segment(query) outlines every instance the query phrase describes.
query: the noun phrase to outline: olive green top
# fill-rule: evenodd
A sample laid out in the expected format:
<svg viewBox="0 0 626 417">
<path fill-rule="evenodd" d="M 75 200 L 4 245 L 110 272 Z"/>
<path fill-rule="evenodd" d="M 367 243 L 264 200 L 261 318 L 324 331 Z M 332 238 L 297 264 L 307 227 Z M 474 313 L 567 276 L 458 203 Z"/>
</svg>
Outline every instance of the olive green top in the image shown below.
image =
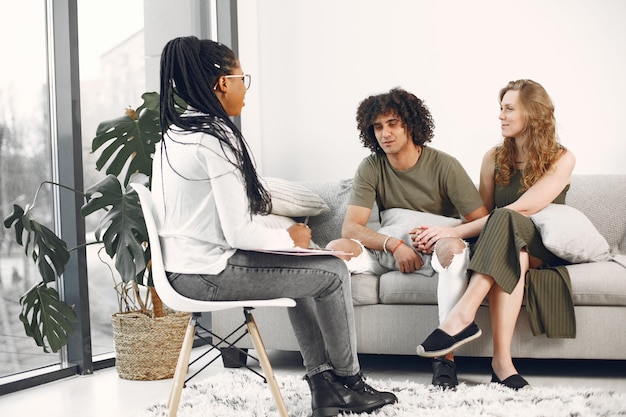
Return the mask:
<svg viewBox="0 0 626 417">
<path fill-rule="evenodd" d="M 352 194 L 349 201 L 350 205 L 372 208 L 375 201 L 381 211 L 392 208 L 401 208 L 457 218 L 475 211 L 483 205 L 482 199 L 475 185 L 458 160 L 446 153 L 429 147 L 423 147 L 421 156 L 416 164 L 407 170 L 397 170 L 389 162 L 386 155 L 373 154 L 363 159 L 358 168 L 354 178 Z"/>
<path fill-rule="evenodd" d="M 520 170 L 517 170 L 512 177 L 508 185 L 504 186 L 496 183 L 495 192 L 495 203 L 496 207 L 503 207 L 516 201 L 524 192 L 521 188 L 521 180 L 522 176 Z M 557 204 L 565 204 L 565 200 L 566 194 L 570 187 L 569 183 L 556 198 L 551 202 Z"/>
</svg>

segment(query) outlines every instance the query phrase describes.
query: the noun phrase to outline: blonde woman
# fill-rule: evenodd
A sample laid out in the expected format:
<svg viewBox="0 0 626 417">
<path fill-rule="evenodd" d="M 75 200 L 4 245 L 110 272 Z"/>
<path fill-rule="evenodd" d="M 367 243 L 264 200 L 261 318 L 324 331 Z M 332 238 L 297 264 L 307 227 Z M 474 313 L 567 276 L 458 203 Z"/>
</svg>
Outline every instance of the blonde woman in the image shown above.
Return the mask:
<svg viewBox="0 0 626 417">
<path fill-rule="evenodd" d="M 500 92 L 502 143 L 487 152 L 482 162 L 479 191 L 491 215 L 459 227 L 483 229 L 473 249 L 469 266 L 470 280 L 467 290 L 442 323 L 417 349 L 419 355 L 427 357 L 442 356 L 481 336 L 481 331 L 474 322 L 477 311 L 484 299 L 488 297 L 493 338 L 492 381 L 518 390 L 528 385 L 527 381 L 519 375 L 512 361 L 511 344 L 515 326 L 525 294 L 533 334 L 545 333 L 550 337 L 575 337 L 575 320 L 571 300 L 569 276 L 563 266 L 566 262 L 550 252 L 542 243 L 540 234 L 529 217 L 552 203 L 564 204 L 575 163 L 575 156 L 558 142 L 553 104 L 543 86 L 531 80 L 510 81 Z M 446 233 L 445 228 L 431 228 L 431 236 L 422 236 L 421 239 L 437 238 L 438 234 Z"/>
</svg>

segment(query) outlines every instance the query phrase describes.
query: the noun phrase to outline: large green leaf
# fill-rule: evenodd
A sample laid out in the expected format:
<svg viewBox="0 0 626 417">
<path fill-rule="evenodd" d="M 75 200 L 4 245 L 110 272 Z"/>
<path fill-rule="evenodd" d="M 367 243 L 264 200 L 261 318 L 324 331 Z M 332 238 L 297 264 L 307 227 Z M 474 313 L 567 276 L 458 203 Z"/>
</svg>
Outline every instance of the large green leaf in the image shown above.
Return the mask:
<svg viewBox="0 0 626 417">
<path fill-rule="evenodd" d="M 72 323 L 77 322 L 77 316 L 74 310 L 65 303 L 60 300 L 58 292 L 53 288 L 47 287 L 45 283 L 39 283 L 20 298 L 19 302 L 22 308 L 19 318 L 22 322 L 24 326 L 26 335 L 32 337 L 38 345 L 42 347 L 45 352 L 49 352 L 48 347 L 54 352 L 56 352 L 68 343 L 67 336 L 73 333 Z"/>
<path fill-rule="evenodd" d="M 95 232 L 97 239 L 102 241 L 109 256 L 115 259 L 115 266 L 125 283 L 134 280 L 141 281 L 149 256 L 146 252 L 147 232 L 143 215 L 137 193 L 129 186 L 124 191 L 117 177 L 110 174 L 89 189 L 85 193 L 87 202 L 81 209 L 81 215 L 86 216 L 101 209 L 107 210 L 106 214 L 100 221 Z M 132 174 L 132 181 L 148 186 L 148 177 L 142 174 Z"/>
<path fill-rule="evenodd" d="M 24 247 L 26 255 L 31 257 L 38 268 L 39 272 L 45 283 L 53 282 L 58 277 L 62 275 L 69 260 L 70 256 L 66 243 L 56 235 L 50 229 L 36 221 L 32 217 L 32 211 L 27 207 L 25 211 L 18 205 L 14 205 L 14 212 L 4 220 L 4 225 L 7 229 L 14 225 L 16 236 L 16 242 Z M 24 244 L 23 235 L 26 234 L 26 241 Z"/>
<path fill-rule="evenodd" d="M 32 213 L 29 207 L 25 210 L 15 204 L 13 213 L 4 220 L 4 227 L 9 228 L 14 227 L 16 234 L 16 242 L 25 247 L 26 256 L 31 256 L 43 280 L 21 297 L 19 301 L 22 308 L 19 318 L 23 323 L 26 335 L 32 337 L 38 345 L 42 347 L 45 352 L 49 352 L 48 347 L 55 353 L 67 343 L 67 335 L 72 333 L 72 322 L 77 322 L 77 316 L 73 309 L 60 300 L 58 292 L 54 289 L 47 287 L 47 283 L 53 282 L 62 275 L 69 260 L 70 256 L 65 242 L 57 237 L 51 230 L 32 219 Z"/>
<path fill-rule="evenodd" d="M 14 204 L 13 207 L 13 213 L 6 218 L 5 218 L 3 223 L 5 228 L 10 229 L 15 222 L 15 238 L 17 243 L 23 247 L 22 238 L 24 227 L 22 219 L 24 212 L 23 208 L 21 206 Z"/>
<path fill-rule="evenodd" d="M 92 141 L 92 153 L 103 147 L 102 152 L 96 161 L 96 167 L 99 171 L 108 164 L 106 173 L 118 176 L 126 169 L 124 177 L 124 186 L 127 186 L 133 173 L 142 173 L 150 177 L 152 172 L 152 160 L 156 143 L 161 140 L 161 133 L 159 125 L 159 95 L 154 92 L 142 94 L 144 103 L 135 110 L 128 110 L 124 116 L 100 123 L 96 132 L 96 136 Z"/>
</svg>

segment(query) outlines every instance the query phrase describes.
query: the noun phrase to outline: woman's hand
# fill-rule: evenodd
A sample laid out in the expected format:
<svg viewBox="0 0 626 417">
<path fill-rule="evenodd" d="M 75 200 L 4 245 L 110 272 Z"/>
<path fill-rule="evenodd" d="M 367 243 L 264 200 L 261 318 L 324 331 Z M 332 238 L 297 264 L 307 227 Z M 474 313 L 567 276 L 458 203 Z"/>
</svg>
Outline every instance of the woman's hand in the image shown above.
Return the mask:
<svg viewBox="0 0 626 417">
<path fill-rule="evenodd" d="M 410 232 L 415 250 L 425 254 L 433 254 L 435 243 L 440 239 L 446 237 L 454 237 L 454 228 L 441 226 L 420 226 L 410 231 Z"/>
<path fill-rule="evenodd" d="M 312 235 L 311 229 L 306 225 L 302 223 L 298 223 L 293 225 L 287 229 L 293 241 L 295 246 L 303 248 L 309 248 Z"/>
</svg>

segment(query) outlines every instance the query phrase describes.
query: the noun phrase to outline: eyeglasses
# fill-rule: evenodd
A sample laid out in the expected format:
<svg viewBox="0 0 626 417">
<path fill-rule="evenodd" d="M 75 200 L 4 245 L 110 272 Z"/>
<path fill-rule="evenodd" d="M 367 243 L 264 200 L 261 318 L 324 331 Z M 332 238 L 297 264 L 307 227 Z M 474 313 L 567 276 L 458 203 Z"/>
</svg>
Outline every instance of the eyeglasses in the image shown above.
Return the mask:
<svg viewBox="0 0 626 417">
<path fill-rule="evenodd" d="M 249 74 L 243 74 L 241 75 L 225 75 L 222 77 L 227 78 L 240 78 L 244 84 L 246 90 L 250 88 L 251 82 L 251 75 Z"/>
</svg>

